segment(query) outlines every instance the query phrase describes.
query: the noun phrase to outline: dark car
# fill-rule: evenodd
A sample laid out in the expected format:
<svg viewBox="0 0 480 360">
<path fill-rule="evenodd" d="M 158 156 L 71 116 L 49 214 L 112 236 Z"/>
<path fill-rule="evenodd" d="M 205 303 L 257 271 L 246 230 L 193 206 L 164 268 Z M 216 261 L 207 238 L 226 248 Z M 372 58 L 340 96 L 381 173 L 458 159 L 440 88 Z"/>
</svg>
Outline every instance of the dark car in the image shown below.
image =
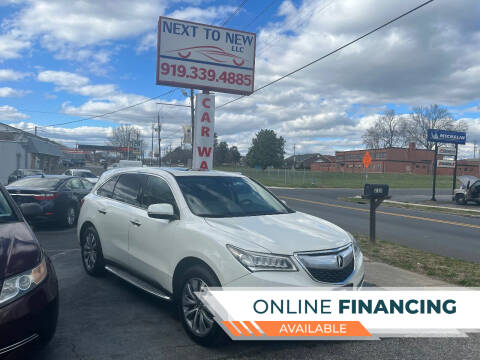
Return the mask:
<svg viewBox="0 0 480 360">
<path fill-rule="evenodd" d="M 10 183 L 18 180 L 27 176 L 39 175 L 43 175 L 44 171 L 40 169 L 18 169 L 13 172 L 13 173 L 9 175 L 8 179 L 8 183 Z"/>
<path fill-rule="evenodd" d="M 48 222 L 57 222 L 64 226 L 72 227 L 76 222 L 80 207 L 81 200 L 89 193 L 93 186 L 89 181 L 82 178 L 62 175 L 44 175 L 24 178 L 8 185 L 7 189 L 17 204 L 36 203 L 40 205 L 42 212 L 39 216 L 31 219 L 31 223 Z"/>
<path fill-rule="evenodd" d="M 44 251 L 24 218 L 41 212 L 39 205 L 29 204 L 22 205 L 20 210 L 3 186 L 0 185 L 0 347 L 0 357 L 12 358 L 35 346 L 44 345 L 53 337 L 56 329 L 58 313 L 58 281 L 52 263 Z"/>
</svg>

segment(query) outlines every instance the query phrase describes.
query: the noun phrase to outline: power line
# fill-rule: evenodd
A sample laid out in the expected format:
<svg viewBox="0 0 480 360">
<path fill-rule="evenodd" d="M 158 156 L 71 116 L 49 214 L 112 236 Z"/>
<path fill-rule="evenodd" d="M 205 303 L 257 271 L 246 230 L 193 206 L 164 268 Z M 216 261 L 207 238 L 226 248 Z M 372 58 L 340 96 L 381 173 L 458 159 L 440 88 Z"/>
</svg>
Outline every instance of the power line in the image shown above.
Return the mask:
<svg viewBox="0 0 480 360">
<path fill-rule="evenodd" d="M 296 69 L 270 82 L 254 90 L 252 94 L 257 92 L 286 78 L 316 63 L 334 54 L 355 43 L 377 31 L 408 15 L 434 1 L 435 0 L 429 0 L 416 7 L 396 17 L 383 24 L 368 32 L 345 44 L 326 54 Z M 215 108 L 219 109 L 223 107 L 239 100 L 247 96 L 246 95 L 242 95 L 223 104 Z"/>
<path fill-rule="evenodd" d="M 273 6 L 273 4 L 277 2 L 279 0 L 273 0 L 264 8 L 244 27 L 242 28 L 246 30 L 247 29 L 259 18 L 269 9 Z"/>
<path fill-rule="evenodd" d="M 232 20 L 241 10 L 247 1 L 248 0 L 243 0 L 230 16 L 220 25 L 223 26 L 224 26 Z"/>
</svg>

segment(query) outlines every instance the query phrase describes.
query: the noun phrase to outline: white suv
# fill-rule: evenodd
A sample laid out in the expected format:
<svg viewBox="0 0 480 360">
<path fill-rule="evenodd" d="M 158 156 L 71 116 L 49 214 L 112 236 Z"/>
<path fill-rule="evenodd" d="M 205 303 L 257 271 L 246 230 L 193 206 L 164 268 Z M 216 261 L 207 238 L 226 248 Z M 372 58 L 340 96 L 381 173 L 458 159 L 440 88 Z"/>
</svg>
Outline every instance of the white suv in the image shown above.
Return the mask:
<svg viewBox="0 0 480 360">
<path fill-rule="evenodd" d="M 240 174 L 212 171 L 193 171 L 153 168 L 126 168 L 107 171 L 84 199 L 78 222 L 78 233 L 84 267 L 90 275 L 99 275 L 108 271 L 156 296 L 177 302 L 181 319 L 188 334 L 199 343 L 210 344 L 222 337 L 222 331 L 214 322 L 212 316 L 195 296 L 194 292 L 210 286 L 234 287 L 345 286 L 357 288 L 362 285 L 364 275 L 363 256 L 353 236 L 333 224 L 322 219 L 295 211 L 258 183 Z"/>
</svg>

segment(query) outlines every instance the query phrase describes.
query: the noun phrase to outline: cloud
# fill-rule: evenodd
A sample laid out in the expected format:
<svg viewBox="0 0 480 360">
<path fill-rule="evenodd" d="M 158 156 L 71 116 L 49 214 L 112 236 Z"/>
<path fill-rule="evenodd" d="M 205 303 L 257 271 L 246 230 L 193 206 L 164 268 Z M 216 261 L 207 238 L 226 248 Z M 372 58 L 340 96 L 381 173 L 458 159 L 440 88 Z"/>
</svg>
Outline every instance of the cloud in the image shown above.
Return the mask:
<svg viewBox="0 0 480 360">
<path fill-rule="evenodd" d="M 13 121 L 18 120 L 25 119 L 29 118 L 29 116 L 20 112 L 15 108 L 11 106 L 7 105 L 2 105 L 4 106 L 0 106 L 0 121 Z"/>
<path fill-rule="evenodd" d="M 55 91 L 61 91 L 63 90 L 72 93 L 95 98 L 104 98 L 115 93 L 116 89 L 116 86 L 112 84 L 91 85 L 88 78 L 77 74 L 63 71 L 58 71 L 46 70 L 38 73 L 37 80 L 41 82 L 49 82 L 56 85 Z"/>
<path fill-rule="evenodd" d="M 23 72 L 19 72 L 11 69 L 0 69 L 0 81 L 17 81 L 22 79 L 28 76 L 29 74 Z"/>
<path fill-rule="evenodd" d="M 20 52 L 30 47 L 30 42 L 17 37 L 11 34 L 0 35 L 0 62 L 7 59 L 12 59 L 20 57 Z"/>
<path fill-rule="evenodd" d="M 24 90 L 18 90 L 8 87 L 0 87 L 0 97 L 21 97 L 29 93 L 30 93 L 30 91 Z"/>
</svg>

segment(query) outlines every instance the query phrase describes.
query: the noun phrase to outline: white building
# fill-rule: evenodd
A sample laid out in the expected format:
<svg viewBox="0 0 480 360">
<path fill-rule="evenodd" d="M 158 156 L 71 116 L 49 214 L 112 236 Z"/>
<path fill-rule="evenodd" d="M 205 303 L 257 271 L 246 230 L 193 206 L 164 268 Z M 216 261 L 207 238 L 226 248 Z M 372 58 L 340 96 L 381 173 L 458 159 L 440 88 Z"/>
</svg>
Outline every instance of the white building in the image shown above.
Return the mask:
<svg viewBox="0 0 480 360">
<path fill-rule="evenodd" d="M 40 137 L 8 125 L 0 123 L 0 156 L 1 160 L 0 173 L 0 182 L 5 185 L 8 180 L 8 176 L 17 169 L 42 169 L 49 173 L 53 173 L 58 169 L 59 161 L 63 154 L 61 145 L 45 138 Z"/>
</svg>

